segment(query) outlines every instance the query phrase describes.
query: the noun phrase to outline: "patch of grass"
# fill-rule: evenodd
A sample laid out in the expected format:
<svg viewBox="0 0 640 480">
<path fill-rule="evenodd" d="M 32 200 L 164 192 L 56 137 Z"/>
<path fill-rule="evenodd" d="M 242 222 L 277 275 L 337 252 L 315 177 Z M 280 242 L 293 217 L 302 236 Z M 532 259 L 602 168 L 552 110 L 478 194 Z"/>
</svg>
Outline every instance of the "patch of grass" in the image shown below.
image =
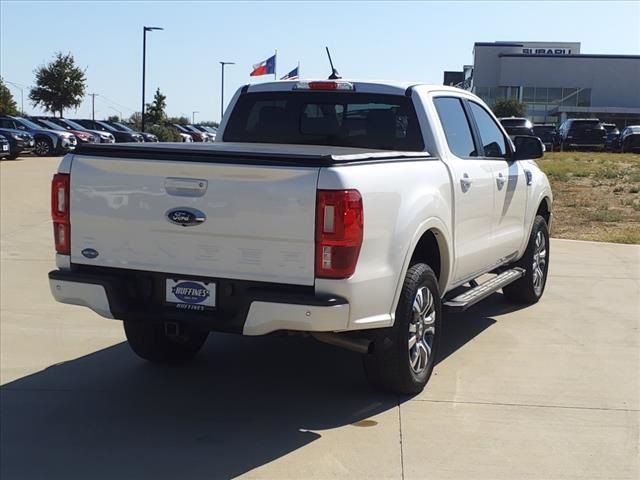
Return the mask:
<svg viewBox="0 0 640 480">
<path fill-rule="evenodd" d="M 612 210 L 608 209 L 601 209 L 593 211 L 588 211 L 585 216 L 587 220 L 594 222 L 618 222 L 622 220 L 623 216 L 620 211 L 616 210 Z"/>
<path fill-rule="evenodd" d="M 629 244 L 640 244 L 640 225 L 633 225 L 635 226 L 630 226 L 620 229 L 609 231 L 604 233 L 598 240 L 607 242 Z"/>
</svg>

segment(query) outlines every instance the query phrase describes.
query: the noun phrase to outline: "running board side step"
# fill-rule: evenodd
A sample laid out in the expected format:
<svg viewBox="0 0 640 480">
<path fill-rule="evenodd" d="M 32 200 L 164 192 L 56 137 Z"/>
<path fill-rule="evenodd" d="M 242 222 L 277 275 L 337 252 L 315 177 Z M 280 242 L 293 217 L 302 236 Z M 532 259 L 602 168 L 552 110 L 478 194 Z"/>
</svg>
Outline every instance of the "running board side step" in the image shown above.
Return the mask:
<svg viewBox="0 0 640 480">
<path fill-rule="evenodd" d="M 498 290 L 524 276 L 525 270 L 521 268 L 517 267 L 504 271 L 488 281 L 476 286 L 452 299 L 445 301 L 443 305 L 447 310 L 457 312 L 465 311 L 468 308 L 491 295 Z"/>
</svg>

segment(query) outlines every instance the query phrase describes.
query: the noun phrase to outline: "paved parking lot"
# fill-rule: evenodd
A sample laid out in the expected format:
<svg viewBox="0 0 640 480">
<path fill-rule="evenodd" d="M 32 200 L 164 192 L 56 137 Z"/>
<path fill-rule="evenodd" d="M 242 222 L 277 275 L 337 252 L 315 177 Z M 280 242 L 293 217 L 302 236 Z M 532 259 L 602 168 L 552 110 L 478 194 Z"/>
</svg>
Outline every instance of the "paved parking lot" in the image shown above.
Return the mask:
<svg viewBox="0 0 640 480">
<path fill-rule="evenodd" d="M 543 479 L 562 478 L 638 479 L 639 475 L 640 402 L 640 247 L 556 240 L 551 243 L 551 273 L 544 299 L 534 307 L 516 310 L 496 295 L 483 305 L 447 319 L 440 359 L 428 388 L 418 397 L 400 398 L 371 391 L 364 380 L 358 355 L 300 338 L 246 338 L 213 334 L 196 362 L 180 369 L 149 366 L 129 352 L 119 322 L 100 318 L 85 308 L 55 304 L 50 295 L 45 274 L 54 267 L 49 213 L 49 181 L 59 159 L 28 158 L 21 161 L 0 161 L 1 196 L 0 447 L 0 478 L 5 479 L 186 479 L 242 477 L 251 478 Z"/>
</svg>

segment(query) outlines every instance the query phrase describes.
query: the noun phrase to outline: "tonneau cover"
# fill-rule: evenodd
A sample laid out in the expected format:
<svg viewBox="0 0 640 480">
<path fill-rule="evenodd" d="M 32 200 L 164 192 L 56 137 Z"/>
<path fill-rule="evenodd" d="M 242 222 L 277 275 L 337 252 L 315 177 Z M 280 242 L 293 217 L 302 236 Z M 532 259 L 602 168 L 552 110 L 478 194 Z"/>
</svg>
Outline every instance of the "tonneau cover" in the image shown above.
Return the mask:
<svg viewBox="0 0 640 480">
<path fill-rule="evenodd" d="M 220 143 L 189 144 L 181 143 L 143 144 L 137 143 L 115 144 L 83 144 L 76 149 L 76 153 L 85 156 L 92 156 L 121 158 L 220 163 L 236 163 L 247 164 L 321 167 L 341 164 L 377 161 L 387 161 L 430 157 L 429 152 L 417 152 L 395 151 L 316 145 L 302 145 L 255 143 Z"/>
</svg>

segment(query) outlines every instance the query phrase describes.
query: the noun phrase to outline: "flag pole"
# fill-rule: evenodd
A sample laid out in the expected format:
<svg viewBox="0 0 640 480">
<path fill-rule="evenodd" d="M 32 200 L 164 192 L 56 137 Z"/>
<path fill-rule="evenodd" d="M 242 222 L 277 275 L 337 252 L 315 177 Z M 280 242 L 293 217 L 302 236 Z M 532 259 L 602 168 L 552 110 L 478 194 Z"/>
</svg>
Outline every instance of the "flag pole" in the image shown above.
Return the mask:
<svg viewBox="0 0 640 480">
<path fill-rule="evenodd" d="M 300 61 L 298 61 L 297 71 L 298 75 L 298 79 L 301 79 L 300 66 Z"/>
<path fill-rule="evenodd" d="M 274 80 L 277 80 L 277 49 L 275 49 L 274 60 Z"/>
</svg>

